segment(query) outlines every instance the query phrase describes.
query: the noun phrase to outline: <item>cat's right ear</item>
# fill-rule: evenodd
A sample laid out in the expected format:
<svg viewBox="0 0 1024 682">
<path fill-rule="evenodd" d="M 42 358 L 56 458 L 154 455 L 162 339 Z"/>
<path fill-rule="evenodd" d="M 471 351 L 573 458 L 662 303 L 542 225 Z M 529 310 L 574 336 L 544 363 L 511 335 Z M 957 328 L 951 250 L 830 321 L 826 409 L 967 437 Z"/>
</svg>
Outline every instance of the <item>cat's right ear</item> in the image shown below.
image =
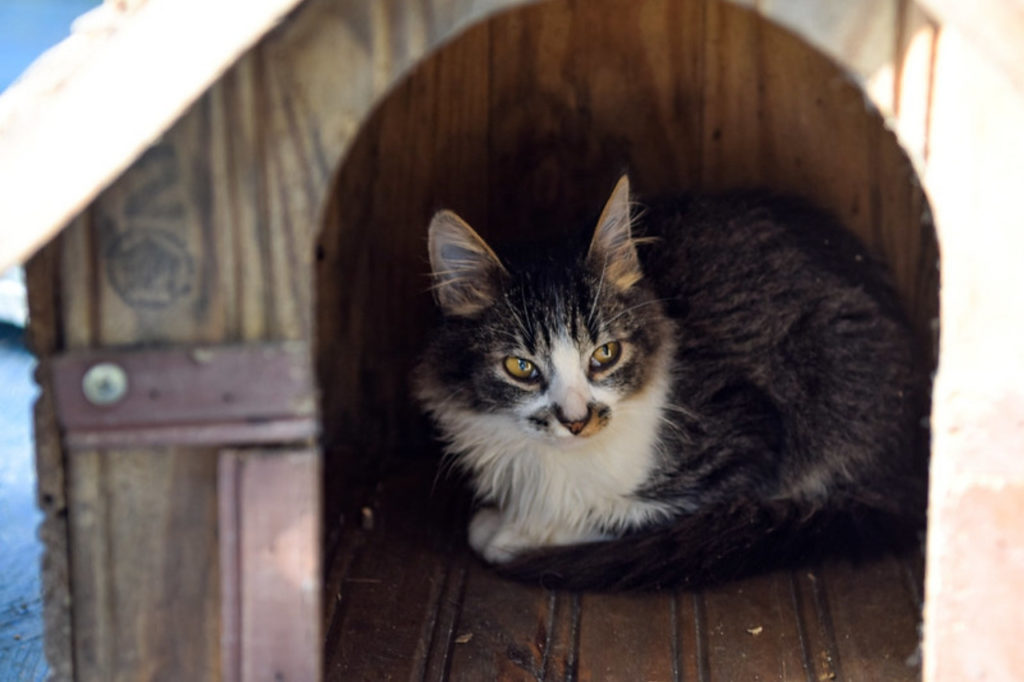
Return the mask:
<svg viewBox="0 0 1024 682">
<path fill-rule="evenodd" d="M 436 300 L 445 314 L 452 316 L 470 316 L 492 304 L 499 291 L 500 281 L 507 273 L 496 254 L 470 226 L 452 211 L 442 210 L 432 217 L 428 231 L 429 251 Z"/>
<path fill-rule="evenodd" d="M 589 266 L 624 292 L 643 277 L 639 259 L 631 233 L 630 186 L 628 175 L 622 175 L 616 184 L 599 218 L 587 255 Z"/>
</svg>

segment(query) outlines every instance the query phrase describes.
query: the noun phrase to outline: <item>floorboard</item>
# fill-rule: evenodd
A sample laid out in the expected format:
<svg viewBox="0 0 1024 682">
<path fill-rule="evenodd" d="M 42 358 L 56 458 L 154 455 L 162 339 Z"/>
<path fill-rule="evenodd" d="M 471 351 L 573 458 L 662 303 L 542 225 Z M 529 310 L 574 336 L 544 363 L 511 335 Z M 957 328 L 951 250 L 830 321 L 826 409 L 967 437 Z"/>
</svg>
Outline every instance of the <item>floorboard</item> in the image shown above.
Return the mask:
<svg viewBox="0 0 1024 682">
<path fill-rule="evenodd" d="M 728 682 L 739 680 L 822 682 L 833 680 L 907 682 L 920 679 L 918 633 L 922 568 L 920 556 L 890 557 L 856 566 L 840 562 L 762 575 L 700 592 L 666 592 L 651 594 L 579 594 L 551 591 L 503 580 L 474 557 L 465 546 L 464 529 L 469 506 L 466 493 L 457 481 L 435 481 L 432 462 L 409 459 L 371 491 L 353 491 L 341 526 L 326 571 L 328 614 L 326 654 L 328 682 L 347 680 L 446 680 L 571 681 Z"/>
</svg>

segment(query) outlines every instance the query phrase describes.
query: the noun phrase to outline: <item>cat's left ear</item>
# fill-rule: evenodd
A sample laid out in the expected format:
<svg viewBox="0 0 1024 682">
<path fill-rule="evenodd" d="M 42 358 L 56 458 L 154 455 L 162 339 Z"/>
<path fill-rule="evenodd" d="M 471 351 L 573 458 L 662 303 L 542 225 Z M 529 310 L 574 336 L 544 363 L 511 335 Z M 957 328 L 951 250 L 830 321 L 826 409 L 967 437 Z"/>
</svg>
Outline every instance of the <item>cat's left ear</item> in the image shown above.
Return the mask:
<svg viewBox="0 0 1024 682">
<path fill-rule="evenodd" d="M 587 255 L 587 263 L 598 272 L 603 272 L 603 278 L 622 290 L 626 290 L 641 279 L 643 275 L 631 231 L 631 221 L 629 200 L 630 190 L 628 175 L 623 175 L 616 184 L 599 218 Z"/>
<path fill-rule="evenodd" d="M 428 230 L 429 254 L 435 283 L 434 292 L 439 305 L 446 315 L 457 316 L 472 316 L 492 304 L 499 292 L 502 279 L 507 272 L 495 253 L 469 225 L 453 212 L 442 209 L 432 219 Z"/>
</svg>

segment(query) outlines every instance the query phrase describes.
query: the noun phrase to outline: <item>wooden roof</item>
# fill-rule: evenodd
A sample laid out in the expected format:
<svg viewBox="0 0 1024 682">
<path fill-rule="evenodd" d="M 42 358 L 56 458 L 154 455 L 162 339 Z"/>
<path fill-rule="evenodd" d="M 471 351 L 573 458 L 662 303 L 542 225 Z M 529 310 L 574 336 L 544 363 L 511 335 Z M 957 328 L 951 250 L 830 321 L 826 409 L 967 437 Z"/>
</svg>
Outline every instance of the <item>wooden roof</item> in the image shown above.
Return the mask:
<svg viewBox="0 0 1024 682">
<path fill-rule="evenodd" d="M 0 98 L 0 261 L 0 270 L 25 258 L 52 237 L 182 114 L 189 105 L 254 43 L 282 19 L 301 0 L 142 0 L 109 2 L 79 18 L 70 37 L 42 56 Z"/>
</svg>

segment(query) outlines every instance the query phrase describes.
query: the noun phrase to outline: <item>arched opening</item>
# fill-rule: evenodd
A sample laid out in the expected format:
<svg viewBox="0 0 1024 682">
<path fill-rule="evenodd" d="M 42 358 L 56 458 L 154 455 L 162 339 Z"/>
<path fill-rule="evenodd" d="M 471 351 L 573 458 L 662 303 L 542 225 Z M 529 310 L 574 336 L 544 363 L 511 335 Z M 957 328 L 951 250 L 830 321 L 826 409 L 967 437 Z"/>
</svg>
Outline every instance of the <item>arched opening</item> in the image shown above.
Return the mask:
<svg viewBox="0 0 1024 682">
<path fill-rule="evenodd" d="M 469 558 L 463 539 L 467 495 L 442 476 L 435 480 L 437 450 L 411 396 L 407 377 L 436 314 L 428 290 L 425 228 L 432 212 L 444 206 L 458 211 L 490 241 L 536 237 L 541 226 L 564 225 L 570 230 L 596 212 L 619 172 L 629 168 L 639 197 L 682 189 L 712 190 L 757 186 L 801 195 L 836 215 L 889 264 L 923 354 L 934 367 L 938 253 L 926 198 L 899 143 L 842 69 L 794 35 L 735 5 L 694 0 L 649 3 L 603 0 L 585 3 L 558 1 L 518 9 L 473 27 L 416 67 L 369 116 L 343 163 L 325 211 L 317 262 L 318 369 L 323 397 L 326 529 L 327 679 L 361 679 L 374 669 L 405 675 L 492 677 L 504 671 L 540 677 L 586 670 L 610 679 L 694 668 L 737 680 L 750 670 L 805 669 L 809 675 L 911 680 L 920 670 L 905 662 L 916 650 L 920 557 L 901 557 L 862 567 L 841 566 L 764 576 L 709 592 L 637 597 L 559 595 L 505 583 Z"/>
</svg>

